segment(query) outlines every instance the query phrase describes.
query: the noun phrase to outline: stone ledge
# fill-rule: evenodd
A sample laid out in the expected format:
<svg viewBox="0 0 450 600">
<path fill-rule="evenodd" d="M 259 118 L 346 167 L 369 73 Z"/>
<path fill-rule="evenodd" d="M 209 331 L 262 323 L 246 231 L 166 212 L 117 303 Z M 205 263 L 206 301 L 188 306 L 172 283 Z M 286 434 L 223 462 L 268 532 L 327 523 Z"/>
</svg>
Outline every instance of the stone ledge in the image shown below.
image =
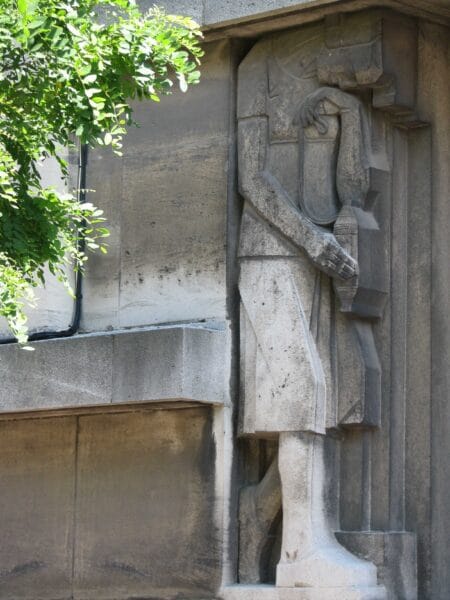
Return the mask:
<svg viewBox="0 0 450 600">
<path fill-rule="evenodd" d="M 83 334 L 70 338 L 33 342 L 34 352 L 23 350 L 17 344 L 0 346 L 0 370 L 2 383 L 0 389 L 0 414 L 22 412 L 150 402 L 196 402 L 221 405 L 229 402 L 229 388 L 230 338 L 228 328 L 223 324 L 217 329 L 204 325 L 191 324 L 185 325 L 155 327 L 138 330 L 97 334 Z"/>
<path fill-rule="evenodd" d="M 344 588 L 340 587 L 330 588 L 286 588 L 267 585 L 236 585 L 223 588 L 220 597 L 223 600 L 386 600 L 386 593 L 383 587 L 379 586 L 373 587 L 358 587 Z"/>
<path fill-rule="evenodd" d="M 215 33 L 220 37 L 251 37 L 266 32 L 299 25 L 341 12 L 356 11 L 371 8 L 386 8 L 445 24 L 450 23 L 450 8 L 448 0 L 258 0 L 202 0 L 159 0 L 158 5 L 164 7 L 168 12 L 189 15 L 201 24 L 208 39 L 214 39 Z M 141 8 L 148 8 L 153 4 L 152 0 L 140 0 Z"/>
<path fill-rule="evenodd" d="M 291 0 L 259 0 L 250 3 L 239 1 L 230 0 L 226 3 L 218 3 L 214 0 L 206 0 L 205 9 L 203 14 L 202 25 L 207 41 L 222 37 L 255 37 L 273 31 L 278 31 L 285 28 L 320 20 L 328 16 L 332 16 L 339 12 L 353 12 L 365 9 L 390 9 L 403 14 L 425 19 L 445 25 L 450 24 L 450 7 L 447 0 L 379 0 L 304 0 L 300 2 Z M 176 2 L 170 2 L 172 11 L 176 10 Z"/>
</svg>

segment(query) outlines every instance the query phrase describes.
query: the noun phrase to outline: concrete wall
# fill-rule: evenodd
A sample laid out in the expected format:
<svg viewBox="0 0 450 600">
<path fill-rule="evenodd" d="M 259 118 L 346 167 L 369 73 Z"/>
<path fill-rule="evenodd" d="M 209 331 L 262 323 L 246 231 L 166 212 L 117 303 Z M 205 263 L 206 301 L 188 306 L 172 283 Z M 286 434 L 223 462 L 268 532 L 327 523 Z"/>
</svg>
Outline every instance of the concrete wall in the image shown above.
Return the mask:
<svg viewBox="0 0 450 600">
<path fill-rule="evenodd" d="M 215 472 L 215 445 L 212 435 L 211 408 L 191 408 L 186 410 L 136 412 L 132 414 L 117 414 L 7 421 L 0 422 L 0 525 L 2 541 L 0 547 L 0 597 L 4 600 L 48 600 L 57 598 L 92 599 L 165 598 L 181 597 L 195 600 L 211 598 L 220 582 L 220 538 L 214 516 Z"/>
<path fill-rule="evenodd" d="M 141 127 L 131 129 L 125 141 L 123 158 L 114 157 L 110 149 L 90 153 L 86 187 L 96 192 L 88 194 L 88 199 L 104 210 L 110 232 L 107 255 L 91 254 L 83 284 L 83 304 L 81 330 L 97 331 L 180 321 L 211 320 L 224 321 L 226 314 L 226 233 L 228 162 L 231 89 L 230 53 L 228 41 L 208 43 L 202 69 L 202 83 L 185 94 L 178 91 L 161 103 L 137 103 L 134 108 L 136 120 Z M 74 303 L 61 284 L 49 276 L 46 288 L 37 291 L 37 308 L 29 310 L 30 331 L 67 329 L 71 322 Z M 58 183 L 56 164 L 46 164 L 45 169 L 49 185 Z M 5 324 L 0 322 L 0 337 L 9 335 Z M 72 158 L 74 173 L 78 158 L 75 154 Z"/>
<path fill-rule="evenodd" d="M 82 326 L 83 330 L 93 330 L 202 319 L 224 320 L 226 313 L 226 290 L 225 286 L 227 174 L 229 131 L 230 73 L 229 43 L 222 41 L 207 46 L 200 85 L 185 95 L 178 91 L 159 105 L 154 103 L 143 103 L 135 105 L 135 117 L 140 126 L 127 136 L 122 159 L 112 156 L 110 151 L 91 153 L 86 185 L 96 190 L 91 200 L 106 211 L 111 233 L 108 256 L 93 255 L 89 262 L 84 288 Z"/>
</svg>

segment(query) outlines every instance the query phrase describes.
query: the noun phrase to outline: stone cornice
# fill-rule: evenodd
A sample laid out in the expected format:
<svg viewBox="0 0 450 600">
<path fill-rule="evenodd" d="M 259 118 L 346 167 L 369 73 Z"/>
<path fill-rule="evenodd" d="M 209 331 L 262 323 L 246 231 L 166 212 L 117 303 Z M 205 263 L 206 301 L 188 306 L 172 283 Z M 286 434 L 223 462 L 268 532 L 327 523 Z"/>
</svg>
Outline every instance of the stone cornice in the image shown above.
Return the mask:
<svg viewBox="0 0 450 600">
<path fill-rule="evenodd" d="M 255 37 L 268 32 L 275 31 L 316 21 L 339 12 L 349 12 L 372 8 L 394 10 L 403 14 L 420 18 L 445 25 L 450 25 L 450 0 L 444 0 L 306 0 L 287 6 L 280 0 L 280 8 L 268 11 L 264 10 L 258 11 L 258 5 L 264 5 L 264 2 L 257 3 L 251 14 L 245 3 L 236 2 L 234 7 L 228 6 L 218 11 L 214 10 L 214 1 L 206 2 L 202 24 L 206 41 L 210 41 L 224 37 L 236 37 L 240 38 Z"/>
<path fill-rule="evenodd" d="M 224 328 L 211 328 L 206 325 L 189 324 L 157 327 L 128 331 L 78 335 L 71 338 L 33 342 L 34 352 L 28 352 L 15 345 L 0 346 L 0 370 L 2 382 L 0 389 L 0 414 L 95 407 L 106 407 L 151 402 L 226 404 L 230 401 L 226 396 L 228 388 L 230 351 L 228 330 Z"/>
</svg>

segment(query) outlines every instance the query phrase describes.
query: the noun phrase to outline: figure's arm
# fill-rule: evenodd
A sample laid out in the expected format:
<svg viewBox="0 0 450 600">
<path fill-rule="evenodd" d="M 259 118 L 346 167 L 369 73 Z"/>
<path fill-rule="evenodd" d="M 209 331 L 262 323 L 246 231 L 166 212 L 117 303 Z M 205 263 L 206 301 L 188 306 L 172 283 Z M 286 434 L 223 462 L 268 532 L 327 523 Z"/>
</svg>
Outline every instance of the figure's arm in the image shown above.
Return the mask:
<svg viewBox="0 0 450 600">
<path fill-rule="evenodd" d="M 251 117 L 240 120 L 238 133 L 239 163 L 239 190 L 245 199 L 252 204 L 256 211 L 284 236 L 298 247 L 303 248 L 315 264 L 322 270 L 332 276 L 346 279 L 355 275 L 357 270 L 357 264 L 338 243 L 333 234 L 315 225 L 300 212 L 276 178 L 265 170 L 267 139 L 267 119 L 263 117 Z"/>
</svg>

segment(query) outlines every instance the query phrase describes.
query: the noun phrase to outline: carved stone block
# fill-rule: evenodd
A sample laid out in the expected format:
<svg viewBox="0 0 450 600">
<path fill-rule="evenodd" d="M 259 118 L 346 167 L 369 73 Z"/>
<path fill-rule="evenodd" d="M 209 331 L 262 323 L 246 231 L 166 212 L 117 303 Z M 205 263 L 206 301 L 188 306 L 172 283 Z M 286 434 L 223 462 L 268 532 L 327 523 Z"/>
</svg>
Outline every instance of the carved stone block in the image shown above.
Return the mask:
<svg viewBox="0 0 450 600">
<path fill-rule="evenodd" d="M 351 551 L 361 557 L 372 561 L 378 568 L 379 579 L 386 586 L 388 600 L 417 600 L 417 591 L 416 538 L 415 534 L 410 532 L 375 532 L 337 532 L 336 536 L 341 543 Z"/>
<path fill-rule="evenodd" d="M 307 588 L 283 588 L 267 585 L 237 585 L 223 588 L 220 596 L 221 600 L 338 600 L 387 600 L 386 591 L 379 586 L 365 587 L 354 587 L 351 589 L 344 589 L 340 587 L 328 588 L 324 587 L 315 589 Z"/>
<path fill-rule="evenodd" d="M 349 325 L 343 315 L 338 313 L 336 317 L 337 375 L 336 379 L 338 403 L 338 423 L 342 426 L 379 426 L 381 417 L 381 368 L 374 341 L 371 324 L 359 319 L 352 320 Z M 352 376 L 348 377 L 351 371 Z"/>
<path fill-rule="evenodd" d="M 416 100 L 417 30 L 414 20 L 403 17 L 399 18 L 393 14 L 385 11 L 376 11 L 368 13 L 338 14 L 326 18 L 325 46 L 318 59 L 318 77 L 321 84 L 336 85 L 345 90 L 358 90 L 369 88 L 373 89 L 373 105 L 377 108 L 388 111 L 402 119 L 413 114 Z"/>
<path fill-rule="evenodd" d="M 377 182 L 386 183 L 375 171 L 389 168 L 387 138 L 374 130 L 374 106 L 392 113 L 396 120 L 413 115 L 415 100 L 414 60 L 416 42 L 415 25 L 407 20 L 399 26 L 400 43 L 395 38 L 395 18 L 381 10 L 363 14 L 338 15 L 323 23 L 277 34 L 256 43 L 241 65 L 239 72 L 238 116 L 239 190 L 244 200 L 240 245 L 241 349 L 241 433 L 260 437 L 279 436 L 278 462 L 283 512 L 280 559 L 276 569 L 276 588 L 241 586 L 227 589 L 224 598 L 297 600 L 387 598 L 383 586 L 377 586 L 376 566 L 345 551 L 331 533 L 324 498 L 326 487 L 322 436 L 326 427 L 375 427 L 380 424 L 381 372 L 371 321 L 382 316 L 388 292 L 387 223 L 377 220 L 383 213 L 384 195 L 378 191 Z M 241 573 L 249 583 L 257 583 L 264 544 L 277 513 L 279 498 L 267 490 L 277 490 L 278 474 L 273 464 L 259 483 L 241 492 Z M 405 65 L 411 81 L 397 72 L 397 57 L 402 50 L 410 53 Z"/>
</svg>

